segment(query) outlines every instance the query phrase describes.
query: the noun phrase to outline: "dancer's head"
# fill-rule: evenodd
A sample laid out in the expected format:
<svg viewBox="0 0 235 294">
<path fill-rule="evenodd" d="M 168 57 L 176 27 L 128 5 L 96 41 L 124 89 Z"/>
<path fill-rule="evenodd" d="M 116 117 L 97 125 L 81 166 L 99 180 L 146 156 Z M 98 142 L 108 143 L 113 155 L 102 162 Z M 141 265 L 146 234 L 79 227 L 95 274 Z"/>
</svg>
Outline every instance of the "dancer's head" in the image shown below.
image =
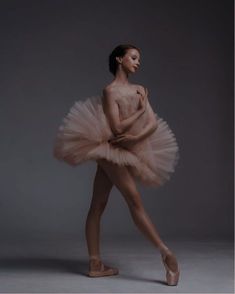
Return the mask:
<svg viewBox="0 0 235 294">
<path fill-rule="evenodd" d="M 118 70 L 123 70 L 128 73 L 134 73 L 140 65 L 140 49 L 137 47 L 133 45 L 129 44 L 121 44 L 114 48 L 110 55 L 109 56 L 109 71 L 115 76 Z"/>
</svg>

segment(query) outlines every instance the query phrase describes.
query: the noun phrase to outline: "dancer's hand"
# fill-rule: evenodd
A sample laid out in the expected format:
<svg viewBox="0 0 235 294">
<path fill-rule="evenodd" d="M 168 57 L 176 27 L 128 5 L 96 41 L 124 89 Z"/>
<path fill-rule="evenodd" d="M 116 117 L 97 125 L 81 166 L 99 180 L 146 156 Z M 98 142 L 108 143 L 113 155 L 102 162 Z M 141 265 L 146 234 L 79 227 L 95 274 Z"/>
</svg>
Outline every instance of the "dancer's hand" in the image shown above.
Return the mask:
<svg viewBox="0 0 235 294">
<path fill-rule="evenodd" d="M 129 134 L 121 134 L 119 135 L 114 137 L 107 141 L 113 146 L 125 148 L 130 148 L 137 143 L 137 137 L 133 135 Z"/>
</svg>

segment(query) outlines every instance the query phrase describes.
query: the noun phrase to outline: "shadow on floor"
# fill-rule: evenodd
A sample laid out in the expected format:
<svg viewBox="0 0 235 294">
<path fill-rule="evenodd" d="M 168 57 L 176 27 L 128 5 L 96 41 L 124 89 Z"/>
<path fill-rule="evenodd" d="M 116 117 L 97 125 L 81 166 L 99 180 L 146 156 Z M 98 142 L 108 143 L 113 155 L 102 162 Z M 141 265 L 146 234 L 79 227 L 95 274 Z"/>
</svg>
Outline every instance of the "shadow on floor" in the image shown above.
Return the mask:
<svg viewBox="0 0 235 294">
<path fill-rule="evenodd" d="M 0 271 L 4 272 L 14 270 L 14 271 L 18 270 L 23 271 L 34 270 L 46 272 L 68 272 L 78 274 L 86 274 L 88 266 L 88 262 L 86 260 L 70 259 L 47 258 L 42 258 L 40 257 L 36 258 L 16 257 L 12 258 L 0 258 Z"/>
<path fill-rule="evenodd" d="M 87 275 L 88 269 L 88 261 L 79 259 L 70 259 L 48 258 L 44 258 L 40 257 L 36 258 L 16 257 L 12 258 L 0 258 L 0 272 L 23 271 L 27 272 L 30 271 L 38 271 L 46 273 L 71 273 L 88 277 Z M 146 278 L 131 275 L 123 274 L 120 271 L 118 276 L 122 279 L 136 281 L 140 281 L 154 283 L 158 283 L 163 285 L 167 285 L 165 281 Z M 100 277 L 103 278 L 110 278 L 108 277 Z M 90 278 L 93 279 L 98 279 L 96 278 Z"/>
<path fill-rule="evenodd" d="M 128 280 L 128 281 L 132 280 L 133 281 L 140 281 L 144 282 L 157 283 L 163 285 L 167 285 L 167 283 L 165 281 L 161 280 L 152 279 L 141 277 L 129 275 L 124 274 L 122 275 L 121 273 L 121 278 L 124 279 Z"/>
</svg>

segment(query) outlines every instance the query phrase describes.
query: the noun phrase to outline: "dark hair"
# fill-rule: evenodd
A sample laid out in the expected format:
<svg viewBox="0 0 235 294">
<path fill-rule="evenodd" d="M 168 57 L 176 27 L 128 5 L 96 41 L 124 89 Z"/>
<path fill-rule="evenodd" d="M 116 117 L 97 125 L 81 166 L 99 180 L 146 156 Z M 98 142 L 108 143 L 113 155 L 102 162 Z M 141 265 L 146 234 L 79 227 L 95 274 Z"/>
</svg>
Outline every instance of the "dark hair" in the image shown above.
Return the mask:
<svg viewBox="0 0 235 294">
<path fill-rule="evenodd" d="M 139 51 L 140 53 L 140 49 L 137 47 L 133 45 L 129 44 L 121 44 L 114 48 L 110 55 L 109 56 L 109 71 L 115 76 L 117 68 L 118 63 L 117 65 L 116 57 L 123 57 L 126 53 L 128 49 L 135 49 Z"/>
</svg>

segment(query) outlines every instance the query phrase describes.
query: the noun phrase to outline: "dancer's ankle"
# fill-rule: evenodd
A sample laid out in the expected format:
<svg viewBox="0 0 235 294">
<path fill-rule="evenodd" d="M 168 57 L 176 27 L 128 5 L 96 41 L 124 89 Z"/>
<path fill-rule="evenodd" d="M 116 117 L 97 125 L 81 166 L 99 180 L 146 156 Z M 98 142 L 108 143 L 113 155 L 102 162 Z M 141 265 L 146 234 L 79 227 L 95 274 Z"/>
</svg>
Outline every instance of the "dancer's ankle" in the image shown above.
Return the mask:
<svg viewBox="0 0 235 294">
<path fill-rule="evenodd" d="M 90 261 L 93 260 L 101 260 L 100 256 L 98 255 L 90 255 L 89 257 Z"/>
<path fill-rule="evenodd" d="M 162 244 L 160 246 L 159 244 L 159 248 L 158 246 L 160 253 L 165 253 L 170 252 L 170 250 L 166 245 Z"/>
</svg>

